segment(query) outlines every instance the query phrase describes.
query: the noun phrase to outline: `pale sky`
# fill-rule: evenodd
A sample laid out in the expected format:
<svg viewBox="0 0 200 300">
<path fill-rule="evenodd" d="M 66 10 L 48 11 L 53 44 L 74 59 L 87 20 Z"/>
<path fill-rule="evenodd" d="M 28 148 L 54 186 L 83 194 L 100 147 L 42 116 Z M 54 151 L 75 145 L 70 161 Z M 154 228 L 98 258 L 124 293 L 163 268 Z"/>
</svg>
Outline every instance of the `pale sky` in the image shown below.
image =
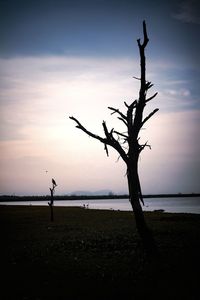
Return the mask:
<svg viewBox="0 0 200 300">
<path fill-rule="evenodd" d="M 35 195 L 48 195 L 52 176 L 57 182 L 56 194 L 66 194 L 81 190 L 94 191 L 105 189 L 111 190 L 115 193 L 127 193 L 126 168 L 122 160 L 118 160 L 118 153 L 111 149 L 109 158 L 104 150 L 104 145 L 75 128 L 75 123 L 68 117 L 72 115 L 78 118 L 86 128 L 93 132 L 103 136 L 102 121 L 106 121 L 109 128 L 124 129 L 120 121 L 116 119 L 115 115 L 111 116 L 107 107 L 112 106 L 125 111 L 124 100 L 128 103 L 137 98 L 139 83 L 132 77 L 140 74 L 137 39 L 142 37 L 142 20 L 146 20 L 148 33 L 150 40 L 146 53 L 147 61 L 147 79 L 155 84 L 149 95 L 158 91 L 157 97 L 148 105 L 145 114 L 158 107 L 159 111 L 146 125 L 140 138 L 152 145 L 152 150 L 147 149 L 141 153 L 139 168 L 143 193 L 181 193 L 199 192 L 200 164 L 200 152 L 199 131 L 200 127 L 199 70 L 199 38 L 200 22 L 198 1 L 165 1 L 94 0 L 20 1 L 0 0 L 0 118 L 0 194 Z"/>
</svg>

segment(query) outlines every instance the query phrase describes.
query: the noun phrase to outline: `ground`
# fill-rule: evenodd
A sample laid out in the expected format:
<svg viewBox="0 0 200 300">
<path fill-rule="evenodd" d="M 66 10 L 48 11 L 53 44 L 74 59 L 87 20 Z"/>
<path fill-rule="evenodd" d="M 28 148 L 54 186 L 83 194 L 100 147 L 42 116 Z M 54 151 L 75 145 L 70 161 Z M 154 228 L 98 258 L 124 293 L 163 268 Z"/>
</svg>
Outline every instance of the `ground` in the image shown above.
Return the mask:
<svg viewBox="0 0 200 300">
<path fill-rule="evenodd" d="M 1 299 L 45 300 L 50 299 L 61 300 L 98 299 L 148 299 L 199 299 L 199 290 L 200 264 L 199 260 L 200 240 L 200 215 L 184 214 L 172 214 L 160 212 L 146 212 L 145 217 L 153 233 L 159 249 L 159 256 L 151 260 L 145 255 L 142 245 L 135 226 L 134 217 L 132 212 L 94 210 L 79 208 L 54 207 L 54 222 L 50 222 L 50 208 L 33 206 L 0 206 L 1 257 Z"/>
</svg>

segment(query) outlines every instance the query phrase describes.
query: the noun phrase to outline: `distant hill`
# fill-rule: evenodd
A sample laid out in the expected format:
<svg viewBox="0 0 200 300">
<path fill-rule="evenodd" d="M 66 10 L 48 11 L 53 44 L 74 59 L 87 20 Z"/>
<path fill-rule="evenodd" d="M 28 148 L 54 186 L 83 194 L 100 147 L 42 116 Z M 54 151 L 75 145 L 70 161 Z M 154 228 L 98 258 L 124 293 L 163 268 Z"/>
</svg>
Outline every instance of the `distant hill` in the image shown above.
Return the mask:
<svg viewBox="0 0 200 300">
<path fill-rule="evenodd" d="M 77 196 L 92 196 L 107 195 L 114 195 L 114 193 L 110 190 L 106 189 L 102 189 L 102 190 L 93 191 L 89 191 L 83 190 L 74 191 L 71 193 L 70 194 L 70 195 Z"/>
</svg>

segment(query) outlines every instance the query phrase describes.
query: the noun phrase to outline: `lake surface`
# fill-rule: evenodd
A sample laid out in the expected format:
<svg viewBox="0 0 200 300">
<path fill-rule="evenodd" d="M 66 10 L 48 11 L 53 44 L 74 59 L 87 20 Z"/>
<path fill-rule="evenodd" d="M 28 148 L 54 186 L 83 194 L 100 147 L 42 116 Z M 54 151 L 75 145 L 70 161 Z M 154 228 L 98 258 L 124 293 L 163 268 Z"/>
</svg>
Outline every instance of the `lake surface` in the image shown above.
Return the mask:
<svg viewBox="0 0 200 300">
<path fill-rule="evenodd" d="M 145 205 L 143 207 L 144 211 L 164 210 L 165 212 L 180 213 L 191 213 L 200 214 L 200 197 L 181 197 L 173 198 L 144 198 Z M 68 206 L 83 207 L 91 209 L 95 209 L 118 210 L 122 210 L 127 211 L 132 210 L 130 203 L 128 199 L 93 199 L 95 200 L 89 199 L 91 200 L 72 200 L 74 201 L 66 200 L 54 200 L 54 206 Z M 48 206 L 48 201 L 18 201 L 16 202 L 0 202 L 1 205 L 24 205 L 28 206 L 32 205 L 39 206 Z"/>
</svg>

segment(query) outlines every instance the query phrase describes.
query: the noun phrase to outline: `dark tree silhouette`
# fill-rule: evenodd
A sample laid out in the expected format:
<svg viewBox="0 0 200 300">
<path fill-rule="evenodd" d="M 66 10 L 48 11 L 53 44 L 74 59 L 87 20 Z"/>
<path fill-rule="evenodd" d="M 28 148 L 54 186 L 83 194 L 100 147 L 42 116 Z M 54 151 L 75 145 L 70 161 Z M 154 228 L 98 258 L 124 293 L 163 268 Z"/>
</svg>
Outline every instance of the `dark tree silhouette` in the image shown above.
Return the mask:
<svg viewBox="0 0 200 300">
<path fill-rule="evenodd" d="M 54 179 L 52 177 L 52 188 L 48 188 L 50 189 L 51 199 L 49 203 L 48 201 L 48 204 L 50 208 L 50 219 L 53 223 L 54 219 L 54 215 L 53 211 L 54 199 L 55 188 L 57 185 Z"/>
<path fill-rule="evenodd" d="M 107 107 L 113 112 L 110 114 L 117 114 L 119 120 L 121 120 L 125 125 L 127 129 L 127 133 L 117 132 L 114 128 L 109 131 L 104 120 L 102 124 L 105 136 L 104 138 L 95 134 L 86 129 L 77 119 L 72 116 L 69 118 L 76 122 L 76 127 L 80 129 L 91 137 L 98 140 L 104 144 L 105 150 L 108 156 L 108 146 L 113 147 L 120 155 L 127 167 L 127 176 L 129 192 L 130 202 L 132 206 L 135 218 L 137 229 L 143 241 L 144 247 L 149 254 L 156 252 L 156 246 L 152 234 L 145 221 L 141 203 L 144 204 L 143 200 L 138 171 L 138 160 L 141 152 L 147 147 L 151 148 L 147 142 L 143 144 L 139 144 L 139 135 L 140 131 L 144 125 L 158 110 L 158 107 L 145 117 L 143 115 L 144 109 L 147 103 L 156 97 L 157 93 L 147 98 L 147 92 L 153 85 L 152 83 L 146 80 L 146 64 L 145 49 L 149 41 L 147 33 L 145 20 L 143 23 L 143 43 L 139 38 L 137 41 L 140 57 L 140 71 L 141 73 L 140 78 L 135 78 L 140 81 L 139 98 L 128 105 L 125 101 L 126 112 L 125 114 L 118 109 L 111 107 Z"/>
</svg>

